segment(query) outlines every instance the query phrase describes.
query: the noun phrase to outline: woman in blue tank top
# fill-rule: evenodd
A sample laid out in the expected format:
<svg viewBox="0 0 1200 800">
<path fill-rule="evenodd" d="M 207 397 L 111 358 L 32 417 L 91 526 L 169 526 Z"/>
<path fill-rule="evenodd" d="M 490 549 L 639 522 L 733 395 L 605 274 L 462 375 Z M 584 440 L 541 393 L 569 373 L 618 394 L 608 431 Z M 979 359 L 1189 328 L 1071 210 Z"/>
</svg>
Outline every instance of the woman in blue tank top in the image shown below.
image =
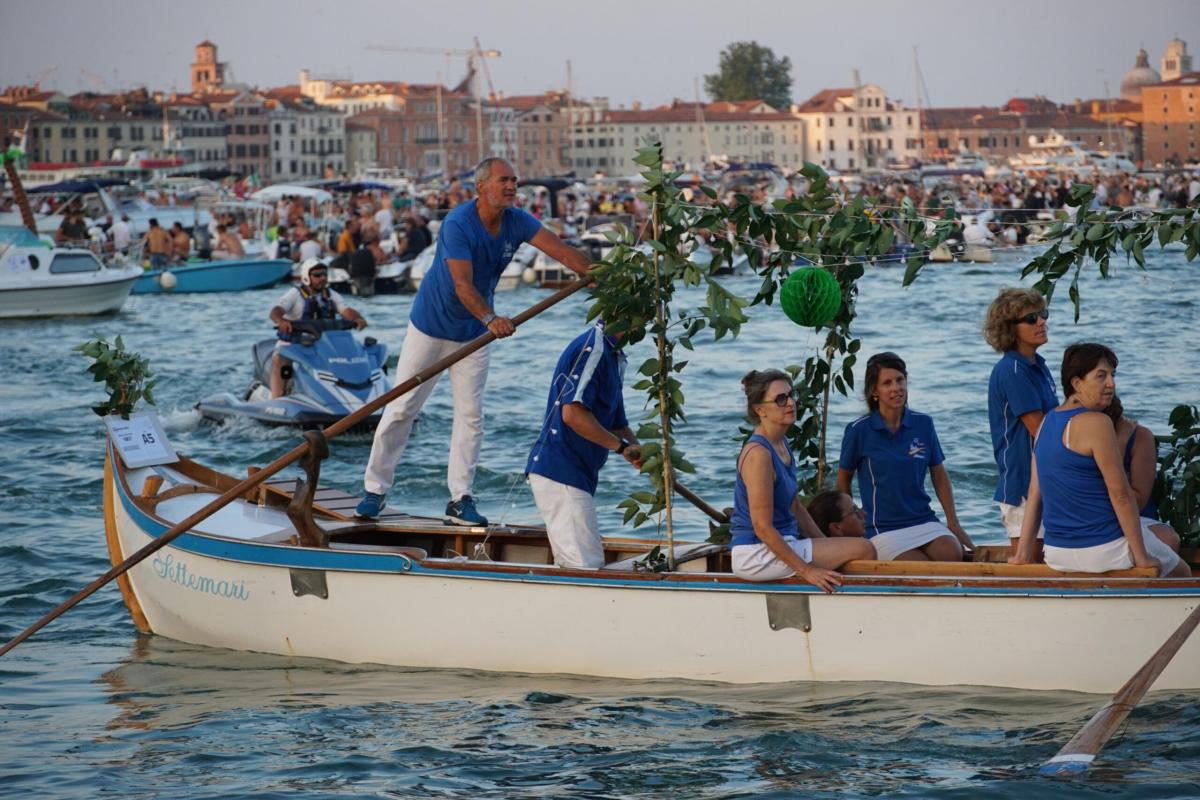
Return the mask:
<svg viewBox="0 0 1200 800">
<path fill-rule="evenodd" d="M 1189 577 L 1191 568 L 1139 522 L 1137 498 L 1125 474 L 1114 428 L 1103 412 L 1115 396 L 1116 355 L 1107 347 L 1095 343 L 1080 343 L 1067 348 L 1063 356 L 1062 385 L 1067 401 L 1047 414 L 1034 443 L 1034 471 L 1018 548 L 1010 563 L 1033 563 L 1036 529 L 1045 523 L 1045 561 L 1049 566 L 1064 571 L 1097 573 L 1136 567 L 1157 567 L 1160 576 Z"/>
<path fill-rule="evenodd" d="M 731 558 L 734 573 L 745 580 L 756 581 L 776 580 L 796 576 L 828 593 L 842 582 L 835 570 L 850 560 L 874 558 L 874 548 L 867 540 L 852 538 L 828 538 L 818 529 L 799 499 L 795 461 L 786 444 L 786 432 L 796 420 L 795 395 L 789 376 L 780 369 L 748 372 L 741 380 L 747 401 L 747 418 L 756 425 L 754 432 L 739 454 L 731 528 Z"/>
</svg>

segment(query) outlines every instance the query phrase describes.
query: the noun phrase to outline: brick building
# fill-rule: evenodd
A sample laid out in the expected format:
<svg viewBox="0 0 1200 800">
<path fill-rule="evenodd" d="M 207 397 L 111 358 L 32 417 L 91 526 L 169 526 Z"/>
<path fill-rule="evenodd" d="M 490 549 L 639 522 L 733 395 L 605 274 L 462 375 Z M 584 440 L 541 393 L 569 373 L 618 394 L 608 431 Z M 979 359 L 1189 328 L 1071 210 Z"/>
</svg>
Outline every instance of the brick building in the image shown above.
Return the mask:
<svg viewBox="0 0 1200 800">
<path fill-rule="evenodd" d="M 1151 164 L 1200 162 L 1200 115 L 1197 111 L 1200 106 L 1200 72 L 1191 72 L 1158 84 L 1142 87 L 1143 146 L 1145 161 Z"/>
</svg>

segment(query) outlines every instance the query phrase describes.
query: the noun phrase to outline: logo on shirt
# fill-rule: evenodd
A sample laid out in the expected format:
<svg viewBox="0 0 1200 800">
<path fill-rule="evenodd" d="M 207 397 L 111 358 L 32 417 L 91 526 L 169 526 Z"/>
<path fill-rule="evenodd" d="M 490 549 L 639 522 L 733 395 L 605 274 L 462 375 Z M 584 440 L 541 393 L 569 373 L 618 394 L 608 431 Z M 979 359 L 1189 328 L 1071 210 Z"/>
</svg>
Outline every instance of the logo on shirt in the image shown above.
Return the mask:
<svg viewBox="0 0 1200 800">
<path fill-rule="evenodd" d="M 919 438 L 914 437 L 908 448 L 907 455 L 913 458 L 926 458 L 926 452 L 927 446 L 919 440 Z"/>
<path fill-rule="evenodd" d="M 505 243 L 502 255 L 502 259 L 507 260 L 511 260 L 514 254 L 514 249 L 510 243 Z"/>
</svg>

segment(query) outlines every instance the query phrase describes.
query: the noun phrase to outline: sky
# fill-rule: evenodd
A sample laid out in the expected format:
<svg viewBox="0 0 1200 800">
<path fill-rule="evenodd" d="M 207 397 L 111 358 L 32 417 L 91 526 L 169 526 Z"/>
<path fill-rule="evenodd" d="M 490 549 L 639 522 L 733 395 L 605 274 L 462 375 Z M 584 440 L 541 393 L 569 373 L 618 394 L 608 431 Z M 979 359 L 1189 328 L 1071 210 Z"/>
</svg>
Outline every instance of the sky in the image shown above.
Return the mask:
<svg viewBox="0 0 1200 800">
<path fill-rule="evenodd" d="M 930 105 L 998 105 L 1013 96 L 1044 95 L 1057 102 L 1088 98 L 1117 97 L 1121 76 L 1133 65 L 1138 47 L 1145 47 L 1156 70 L 1168 39 L 1182 37 L 1200 65 L 1200 0 L 958 0 L 840 0 L 741 0 L 719 3 L 708 0 L 533 0 L 315 1 L 230 0 L 94 0 L 90 2 L 0 0 L 0 87 L 41 78 L 42 85 L 66 91 L 107 91 L 144 85 L 154 89 L 187 91 L 194 46 L 207 37 L 219 46 L 218 58 L 232 65 L 234 79 L 259 88 L 296 83 L 302 67 L 319 76 L 416 82 L 458 82 L 465 70 L 465 58 L 414 53 L 371 50 L 367 45 L 468 49 L 477 35 L 483 48 L 502 52 L 489 62 L 492 86 L 510 96 L 566 87 L 568 59 L 576 97 L 608 97 L 614 109 L 639 100 L 645 107 L 695 98 L 696 80 L 716 70 L 720 51 L 732 42 L 753 40 L 792 60 L 793 100 L 799 102 L 824 88 L 854 86 L 854 71 L 911 107 L 917 104 L 913 49 L 917 51 Z"/>
</svg>

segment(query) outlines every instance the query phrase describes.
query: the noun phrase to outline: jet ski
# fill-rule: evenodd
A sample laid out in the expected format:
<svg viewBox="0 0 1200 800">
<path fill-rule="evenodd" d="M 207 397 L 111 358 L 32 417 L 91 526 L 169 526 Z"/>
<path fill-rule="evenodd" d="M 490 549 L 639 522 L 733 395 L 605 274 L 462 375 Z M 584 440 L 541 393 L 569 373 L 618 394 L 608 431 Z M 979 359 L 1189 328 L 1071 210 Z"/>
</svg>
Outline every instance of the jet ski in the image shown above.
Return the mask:
<svg viewBox="0 0 1200 800">
<path fill-rule="evenodd" d="M 277 339 L 265 339 L 252 345 L 254 381 L 240 398 L 228 392 L 211 395 L 195 405 L 205 419 L 220 421 L 235 418 L 247 418 L 274 425 L 293 425 L 308 429 L 327 426 L 390 390 L 391 384 L 386 374 L 387 347 L 371 337 L 365 337 L 361 343 L 350 331 L 356 325 L 347 319 L 330 320 L 300 320 L 292 322 L 292 334 L 279 352 L 293 363 L 283 368 L 287 389 L 284 396 L 272 399 L 270 395 L 270 378 Z M 373 429 L 383 411 L 377 411 L 363 424 Z"/>
</svg>

